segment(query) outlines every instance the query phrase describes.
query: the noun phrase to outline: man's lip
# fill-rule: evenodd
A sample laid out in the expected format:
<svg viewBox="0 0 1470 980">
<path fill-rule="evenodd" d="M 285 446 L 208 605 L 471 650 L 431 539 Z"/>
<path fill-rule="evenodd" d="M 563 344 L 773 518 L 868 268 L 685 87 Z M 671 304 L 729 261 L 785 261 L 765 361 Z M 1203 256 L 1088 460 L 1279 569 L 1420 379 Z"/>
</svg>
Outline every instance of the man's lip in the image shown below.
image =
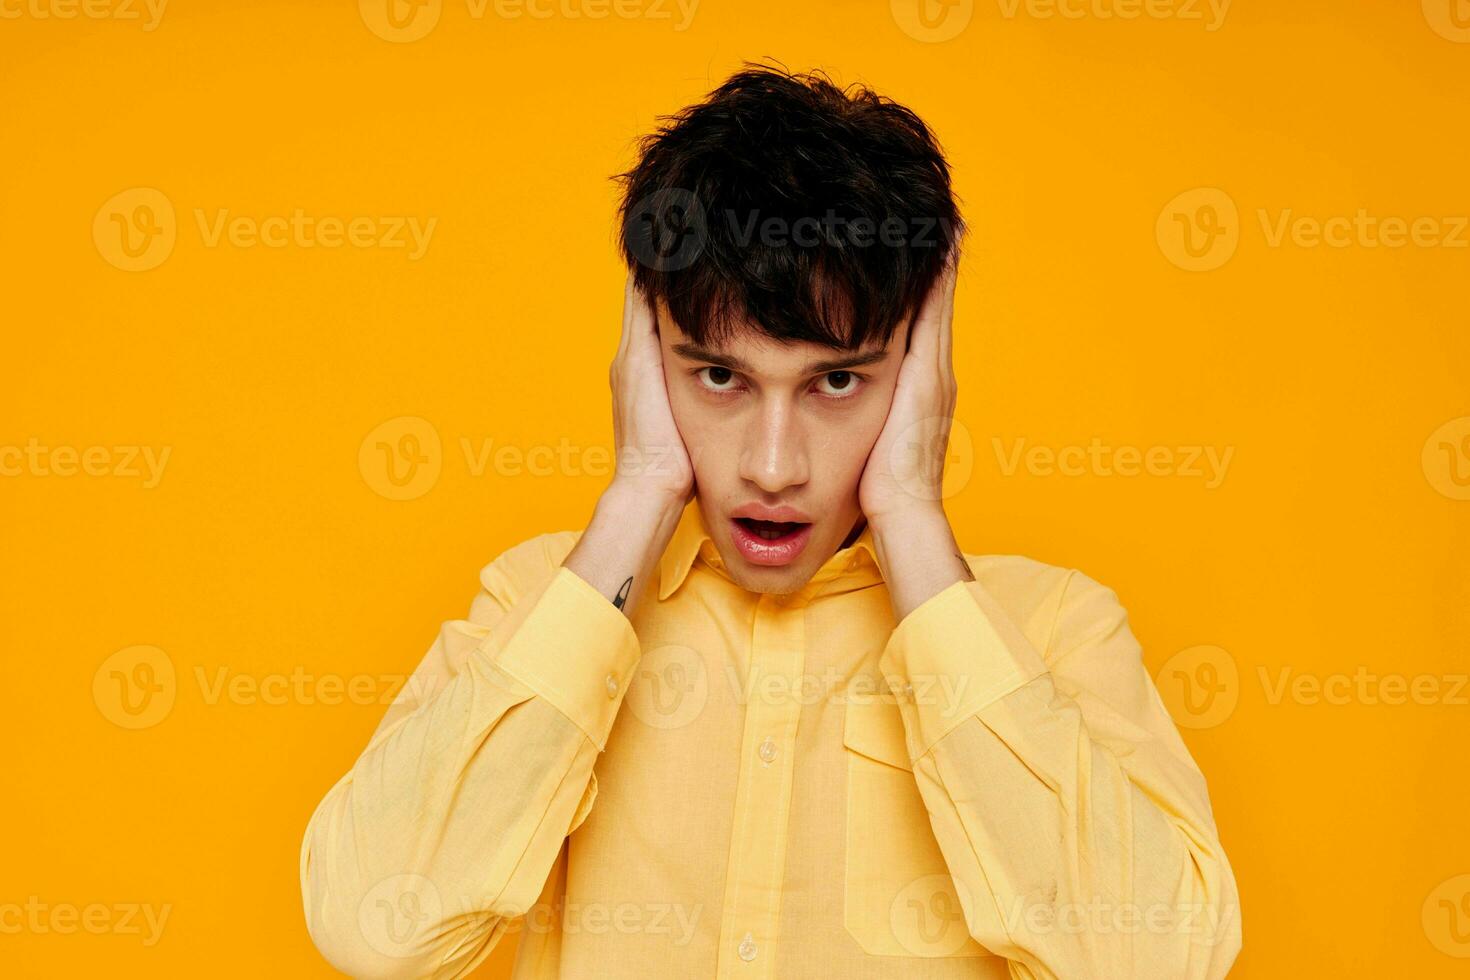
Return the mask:
<svg viewBox="0 0 1470 980">
<path fill-rule="evenodd" d="M 801 523 L 788 530 L 780 539 L 770 540 L 762 538 L 738 519 L 732 519 L 729 525 L 732 543 L 743 558 L 752 565 L 763 566 L 780 566 L 789 564 L 804 550 L 813 533 L 813 524 Z"/>
<path fill-rule="evenodd" d="M 808 524 L 813 522 L 808 515 L 792 506 L 786 505 L 771 507 L 756 503 L 739 506 L 731 513 L 731 517 L 779 523 L 797 523 Z"/>
</svg>

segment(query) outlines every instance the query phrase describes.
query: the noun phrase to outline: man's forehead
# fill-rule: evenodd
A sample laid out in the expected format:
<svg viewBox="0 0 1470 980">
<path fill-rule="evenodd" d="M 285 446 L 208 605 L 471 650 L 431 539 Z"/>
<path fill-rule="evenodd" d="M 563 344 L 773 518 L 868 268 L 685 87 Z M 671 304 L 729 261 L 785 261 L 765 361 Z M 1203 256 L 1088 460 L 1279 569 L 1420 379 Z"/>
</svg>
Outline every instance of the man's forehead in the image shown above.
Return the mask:
<svg viewBox="0 0 1470 980">
<path fill-rule="evenodd" d="M 835 371 L 881 362 L 888 356 L 887 348 L 877 343 L 868 343 L 857 349 L 847 349 L 803 341 L 783 342 L 762 333 L 742 330 L 726 342 L 699 344 L 684 338 L 676 339 L 671 346 L 675 353 L 686 358 L 718 365 L 750 374 L 815 373 Z"/>
<path fill-rule="evenodd" d="M 878 362 L 886 358 L 889 349 L 880 341 L 873 338 L 857 348 L 843 348 L 806 341 L 784 341 L 771 336 L 753 325 L 738 324 L 719 340 L 711 338 L 702 343 L 695 343 L 668 314 L 667 308 L 661 304 L 660 328 L 673 327 L 669 336 L 672 350 L 678 355 L 750 373 L 780 373 L 791 370 L 810 372 L 830 371 Z"/>
</svg>

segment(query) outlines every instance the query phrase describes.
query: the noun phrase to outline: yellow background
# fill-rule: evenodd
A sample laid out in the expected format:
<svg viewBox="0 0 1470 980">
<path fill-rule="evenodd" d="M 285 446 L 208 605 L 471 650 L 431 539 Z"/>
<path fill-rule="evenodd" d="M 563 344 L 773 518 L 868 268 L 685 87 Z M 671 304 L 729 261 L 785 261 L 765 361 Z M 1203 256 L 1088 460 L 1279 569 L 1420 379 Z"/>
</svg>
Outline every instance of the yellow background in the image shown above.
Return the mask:
<svg viewBox="0 0 1470 980">
<path fill-rule="evenodd" d="M 171 2 L 152 31 L 144 7 L 4 0 L 0 22 L 0 267 L 4 285 L 0 447 L 148 447 L 171 454 L 156 487 L 126 473 L 64 476 L 32 463 L 0 479 L 5 564 L 0 589 L 0 726 L 4 750 L 0 904 L 170 906 L 158 943 L 129 932 L 0 931 L 0 973 L 9 976 L 330 976 L 304 930 L 297 880 L 298 845 L 311 809 L 363 746 L 384 708 L 372 701 L 419 661 L 443 620 L 465 616 L 480 568 L 507 546 L 543 531 L 584 526 L 607 472 L 609 361 L 616 346 L 623 273 L 613 247 L 614 174 L 656 117 L 696 100 L 746 58 L 772 57 L 871 85 L 920 111 L 946 144 L 972 231 L 959 284 L 955 345 L 961 394 L 951 515 L 963 546 L 1077 567 L 1117 590 L 1208 783 L 1245 912 L 1238 977 L 1470 975 L 1468 773 L 1470 609 L 1470 441 L 1470 248 L 1425 245 L 1317 247 L 1271 236 L 1280 216 L 1434 218 L 1445 237 L 1470 209 L 1470 11 L 1440 2 L 1235 2 L 1220 22 L 1202 1 L 1159 0 L 1132 19 L 1090 2 L 1076 18 L 999 0 L 932 9 L 927 29 L 909 0 L 809 3 L 702 0 L 686 25 L 671 0 L 642 0 L 598 20 L 577 0 L 548 16 L 431 0 L 396 40 L 380 3 Z M 437 220 L 428 249 L 210 244 L 197 217 L 292 215 Z M 1081 476 L 1005 462 L 1014 447 L 1087 447 L 1210 447 L 1233 454 L 1217 486 L 1183 466 L 1130 478 L 1090 465 Z M 1356 688 L 1342 705 L 1274 692 L 1282 671 L 1324 679 L 1354 672 L 1439 679 L 1439 702 L 1389 704 Z M 167 714 L 133 730 L 109 694 L 113 668 L 134 678 L 139 645 L 175 672 Z M 114 215 L 165 230 L 157 194 L 174 210 L 172 251 L 150 270 L 125 272 Z M 415 432 L 402 416 L 426 420 L 421 495 L 401 501 L 374 454 Z M 1192 258 L 1169 232 L 1191 223 L 1224 251 Z M 295 674 L 315 679 L 266 704 L 249 692 Z M 1209 711 L 1191 719 L 1189 682 L 1214 684 Z M 507 942 L 481 975 L 505 976 L 514 948 Z"/>
</svg>

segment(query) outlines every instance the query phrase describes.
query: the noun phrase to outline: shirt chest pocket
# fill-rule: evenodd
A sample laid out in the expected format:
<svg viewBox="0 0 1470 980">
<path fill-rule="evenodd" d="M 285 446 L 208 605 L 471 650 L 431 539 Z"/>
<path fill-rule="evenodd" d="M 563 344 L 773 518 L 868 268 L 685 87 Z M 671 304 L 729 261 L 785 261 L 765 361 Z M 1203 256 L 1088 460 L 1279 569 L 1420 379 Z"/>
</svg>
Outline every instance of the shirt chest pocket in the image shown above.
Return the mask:
<svg viewBox="0 0 1470 980">
<path fill-rule="evenodd" d="M 845 709 L 843 737 L 846 764 L 844 926 L 868 954 L 889 956 L 956 957 L 992 955 L 969 935 L 957 891 L 932 832 L 928 815 L 912 771 L 898 706 L 877 700 L 849 702 Z"/>
</svg>

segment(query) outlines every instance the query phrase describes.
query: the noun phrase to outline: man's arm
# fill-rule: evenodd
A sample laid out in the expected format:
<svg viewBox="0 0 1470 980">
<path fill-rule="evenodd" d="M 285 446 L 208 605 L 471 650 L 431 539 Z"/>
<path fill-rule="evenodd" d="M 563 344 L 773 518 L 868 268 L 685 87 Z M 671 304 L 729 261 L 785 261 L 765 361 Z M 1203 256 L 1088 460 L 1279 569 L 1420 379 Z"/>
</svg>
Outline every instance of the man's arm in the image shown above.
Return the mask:
<svg viewBox="0 0 1470 980">
<path fill-rule="evenodd" d="M 599 499 L 595 517 L 563 564 L 610 600 L 611 605 L 631 619 L 643 593 L 651 582 L 659 560 L 680 520 L 685 503 L 663 495 L 651 496 L 631 487 L 614 486 Z"/>
<path fill-rule="evenodd" d="M 607 738 L 641 651 L 629 618 L 671 537 L 692 489 L 692 474 L 669 409 L 651 313 L 629 284 L 625 302 L 623 338 L 611 374 L 620 472 L 599 500 L 592 520 L 561 564 L 551 568 L 531 541 L 508 551 L 486 568 L 469 620 L 448 622 L 353 768 L 329 791 L 310 819 L 301 850 L 300 877 L 308 928 L 319 949 L 337 968 L 357 977 L 459 977 L 483 961 L 508 926 L 537 900 L 565 839 L 587 817 L 598 790 L 592 767 Z"/>
<path fill-rule="evenodd" d="M 609 371 L 618 474 L 598 510 L 606 519 L 591 526 L 564 563 L 630 617 L 694 490 L 693 468 L 670 407 L 655 312 L 629 272 L 626 280 L 620 345 Z"/>
<path fill-rule="evenodd" d="M 301 884 L 309 931 L 324 956 L 342 971 L 358 977 L 453 977 L 467 972 L 487 956 L 509 923 L 535 903 L 565 837 L 584 820 L 597 793 L 594 769 L 641 652 L 628 616 L 570 567 L 542 568 L 528 593 L 516 596 L 529 559 L 523 547 L 501 555 L 486 571 L 470 620 L 447 623 L 360 758 L 319 804 L 307 828 L 301 852 Z M 645 580 L 669 514 L 624 498 L 604 498 L 577 547 L 583 561 Z"/>
<path fill-rule="evenodd" d="M 968 929 L 981 944 L 1008 959 L 1016 978 L 1112 977 L 1208 980 L 1225 976 L 1241 945 L 1241 928 L 1235 879 L 1219 841 L 1204 781 L 1156 692 L 1116 594 L 1075 570 L 1065 580 L 1047 650 L 1035 650 L 982 584 L 957 577 L 902 618 L 879 661 L 903 714 L 914 774 L 942 853 L 963 898 Z"/>
<path fill-rule="evenodd" d="M 1067 577 L 1046 649 L 1037 651 L 973 574 L 957 547 L 943 507 L 943 467 L 957 394 L 951 351 L 956 267 L 952 261 L 917 312 L 889 416 L 865 467 L 859 491 L 898 623 L 879 661 L 899 702 L 914 774 L 943 856 L 958 888 L 970 934 L 1007 960 L 1015 978 L 1136 978 L 1140 980 L 1212 980 L 1226 974 L 1241 944 L 1235 879 L 1219 843 L 1204 781 L 1161 703 L 1115 594 L 1077 572 Z"/>
</svg>

